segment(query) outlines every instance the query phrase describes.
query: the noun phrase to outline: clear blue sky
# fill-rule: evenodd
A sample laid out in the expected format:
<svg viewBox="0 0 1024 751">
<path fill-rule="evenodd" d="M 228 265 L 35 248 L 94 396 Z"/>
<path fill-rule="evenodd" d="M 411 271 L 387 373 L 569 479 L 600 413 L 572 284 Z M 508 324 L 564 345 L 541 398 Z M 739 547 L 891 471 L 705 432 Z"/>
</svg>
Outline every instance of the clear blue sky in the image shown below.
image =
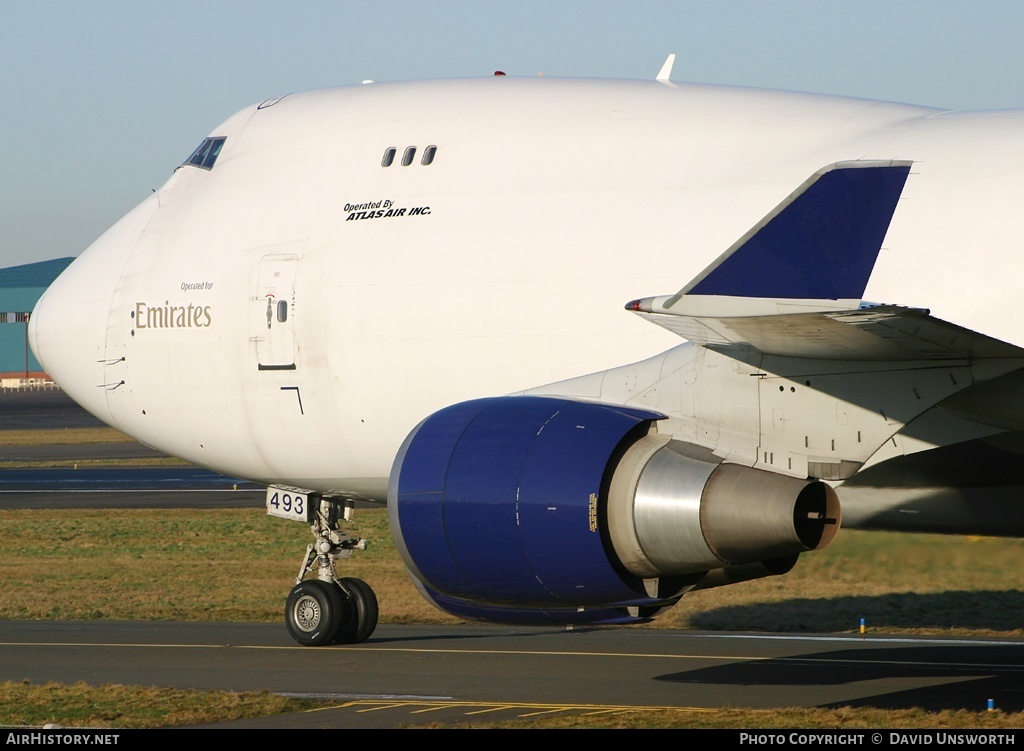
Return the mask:
<svg viewBox="0 0 1024 751">
<path fill-rule="evenodd" d="M 1024 3 L 1014 0 L 845 0 L 592 1 L 572 0 L 391 0 L 271 2 L 267 0 L 179 0 L 160 2 L 129 0 L 0 0 L 0 133 L 8 148 L 0 175 L 0 267 L 76 254 L 162 182 L 212 128 L 241 107 L 277 94 L 362 81 L 488 75 L 498 68 L 510 74 L 653 78 L 669 51 L 678 54 L 673 80 L 813 91 L 965 109 L 1024 108 Z"/>
</svg>

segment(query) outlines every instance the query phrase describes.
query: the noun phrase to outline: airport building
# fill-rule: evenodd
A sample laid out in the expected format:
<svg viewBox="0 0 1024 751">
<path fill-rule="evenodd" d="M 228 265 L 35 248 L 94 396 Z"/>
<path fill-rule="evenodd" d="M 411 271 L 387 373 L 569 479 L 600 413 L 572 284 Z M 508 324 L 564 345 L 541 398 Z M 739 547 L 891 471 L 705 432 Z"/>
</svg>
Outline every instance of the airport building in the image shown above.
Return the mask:
<svg viewBox="0 0 1024 751">
<path fill-rule="evenodd" d="M 31 313 L 37 301 L 49 285 L 71 262 L 74 258 L 61 258 L 41 262 L 0 269 L 0 388 L 13 388 L 36 385 L 50 381 L 29 348 L 27 333 Z"/>
</svg>

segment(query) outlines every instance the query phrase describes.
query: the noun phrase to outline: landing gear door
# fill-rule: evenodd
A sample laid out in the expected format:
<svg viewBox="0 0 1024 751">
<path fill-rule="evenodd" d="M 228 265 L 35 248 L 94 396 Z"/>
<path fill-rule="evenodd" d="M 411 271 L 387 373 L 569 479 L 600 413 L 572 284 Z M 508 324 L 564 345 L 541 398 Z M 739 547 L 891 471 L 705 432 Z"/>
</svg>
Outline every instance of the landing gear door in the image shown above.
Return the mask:
<svg viewBox="0 0 1024 751">
<path fill-rule="evenodd" d="M 250 337 L 255 343 L 259 370 L 295 370 L 294 316 L 296 299 L 295 285 L 297 257 L 289 255 L 269 255 L 260 259 L 257 272 L 257 286 L 254 294 L 250 299 Z"/>
</svg>

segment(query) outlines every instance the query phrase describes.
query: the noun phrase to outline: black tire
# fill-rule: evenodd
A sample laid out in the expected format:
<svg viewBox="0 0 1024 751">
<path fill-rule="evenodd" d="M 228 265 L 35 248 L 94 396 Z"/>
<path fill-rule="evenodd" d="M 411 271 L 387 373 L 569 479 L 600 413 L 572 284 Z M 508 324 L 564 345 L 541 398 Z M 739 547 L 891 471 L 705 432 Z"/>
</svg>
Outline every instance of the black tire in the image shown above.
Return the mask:
<svg viewBox="0 0 1024 751">
<path fill-rule="evenodd" d="M 341 627 L 335 635 L 335 642 L 340 643 L 361 643 L 368 639 L 374 631 L 378 622 L 379 610 L 377 598 L 372 588 L 364 581 L 357 578 L 348 577 L 340 580 L 339 595 L 343 600 L 347 598 L 349 606 L 349 621 Z"/>
<path fill-rule="evenodd" d="M 319 646 L 332 643 L 342 626 L 353 619 L 346 611 L 351 611 L 351 604 L 343 599 L 337 587 L 318 580 L 307 580 L 301 582 L 292 589 L 287 599 L 285 610 L 285 620 L 289 633 L 299 643 L 305 646 Z"/>
</svg>

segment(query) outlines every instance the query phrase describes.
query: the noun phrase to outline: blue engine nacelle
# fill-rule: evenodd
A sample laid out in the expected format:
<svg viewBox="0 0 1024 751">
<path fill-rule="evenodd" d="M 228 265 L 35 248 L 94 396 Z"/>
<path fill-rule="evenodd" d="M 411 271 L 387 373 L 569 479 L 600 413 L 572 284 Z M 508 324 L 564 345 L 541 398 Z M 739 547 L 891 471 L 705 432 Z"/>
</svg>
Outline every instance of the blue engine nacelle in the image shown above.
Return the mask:
<svg viewBox="0 0 1024 751">
<path fill-rule="evenodd" d="M 477 400 L 448 407 L 425 419 L 406 439 L 395 460 L 389 487 L 389 517 L 397 546 L 422 593 L 439 607 L 460 616 L 514 623 L 612 623 L 647 619 L 704 579 L 710 569 L 746 570 L 763 562 L 772 574 L 791 566 L 799 552 L 824 546 L 833 537 L 839 509 L 833 491 L 822 483 L 794 479 L 734 465 L 723 465 L 706 450 L 656 436 L 650 426 L 663 415 L 637 409 L 557 398 L 517 396 Z M 753 502 L 757 511 L 745 515 Z"/>
</svg>

